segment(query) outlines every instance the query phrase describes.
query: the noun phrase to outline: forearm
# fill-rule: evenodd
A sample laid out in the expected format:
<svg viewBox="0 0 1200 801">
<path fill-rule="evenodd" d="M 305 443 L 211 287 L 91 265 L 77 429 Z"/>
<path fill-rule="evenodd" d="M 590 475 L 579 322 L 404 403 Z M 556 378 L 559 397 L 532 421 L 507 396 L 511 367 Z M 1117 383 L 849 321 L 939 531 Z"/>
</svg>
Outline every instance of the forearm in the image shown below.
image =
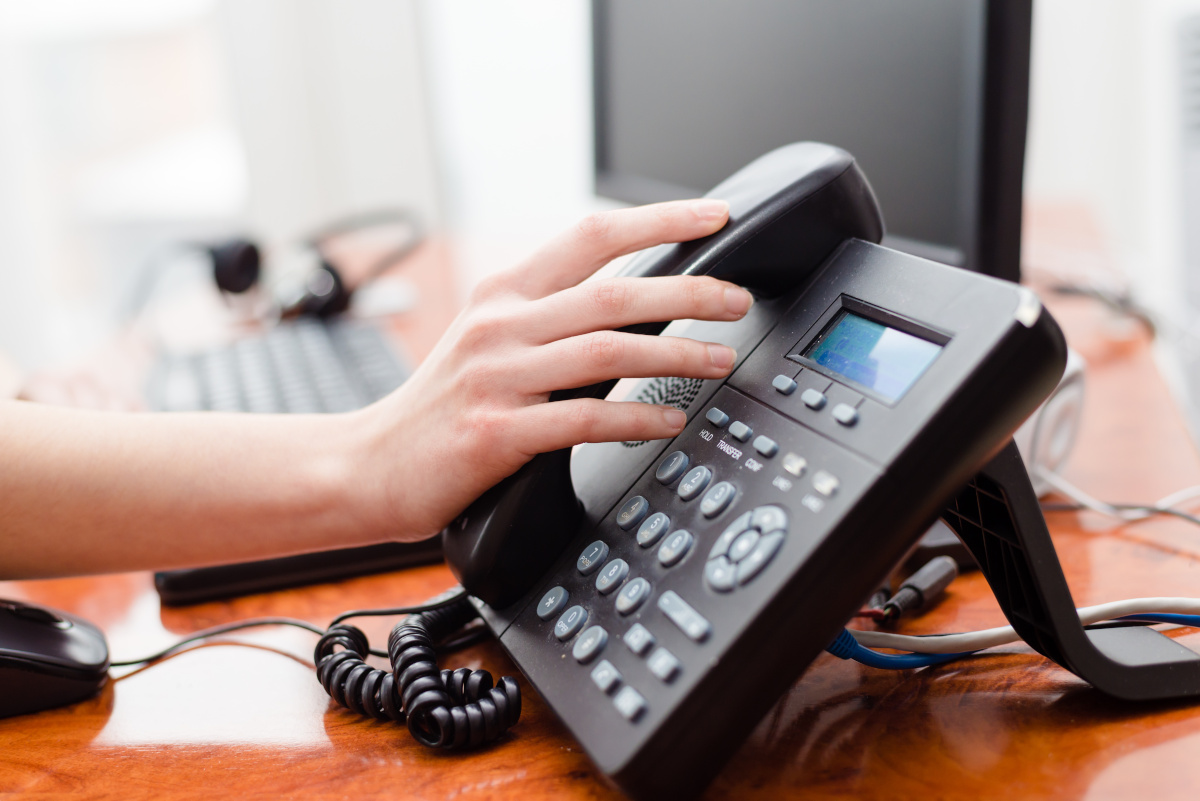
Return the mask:
<svg viewBox="0 0 1200 801">
<path fill-rule="evenodd" d="M 145 415 L 61 410 L 22 402 L 0 401 L 0 572 L 6 578 L 92 573 L 228 562 L 379 541 L 391 535 L 375 504 L 366 501 L 376 479 L 357 475 L 358 456 L 366 447 L 353 416 Z"/>
</svg>

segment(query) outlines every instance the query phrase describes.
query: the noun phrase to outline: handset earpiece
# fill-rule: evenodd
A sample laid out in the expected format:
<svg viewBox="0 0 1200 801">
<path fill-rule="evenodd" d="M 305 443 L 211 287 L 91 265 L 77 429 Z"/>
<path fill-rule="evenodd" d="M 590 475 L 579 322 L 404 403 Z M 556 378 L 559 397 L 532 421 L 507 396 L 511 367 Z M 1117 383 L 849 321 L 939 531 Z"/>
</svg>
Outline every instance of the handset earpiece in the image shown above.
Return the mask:
<svg viewBox="0 0 1200 801">
<path fill-rule="evenodd" d="M 730 203 L 729 222 L 718 232 L 694 241 L 650 248 L 631 262 L 623 276 L 712 275 L 747 287 L 766 297 L 779 295 L 805 282 L 846 239 L 857 238 L 879 243 L 884 233 L 882 215 L 870 186 L 850 154 L 833 146 L 808 142 L 784 146 L 753 161 L 706 195 Z M 446 563 L 468 592 L 499 610 L 520 599 L 544 575 L 579 526 L 583 512 L 570 480 L 570 448 L 538 455 L 471 504 L 442 534 Z M 585 397 L 604 398 L 616 383 L 614 379 L 582 388 L 552 392 L 549 402 Z M 666 321 L 626 327 L 623 331 L 653 335 L 663 332 Z"/>
</svg>

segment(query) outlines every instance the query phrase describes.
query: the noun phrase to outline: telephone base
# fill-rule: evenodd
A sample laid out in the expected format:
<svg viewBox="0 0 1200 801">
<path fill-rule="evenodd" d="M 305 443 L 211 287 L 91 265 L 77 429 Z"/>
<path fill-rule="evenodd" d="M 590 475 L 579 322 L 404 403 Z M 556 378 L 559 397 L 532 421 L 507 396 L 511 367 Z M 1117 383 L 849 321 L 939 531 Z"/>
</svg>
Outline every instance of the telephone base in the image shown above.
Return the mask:
<svg viewBox="0 0 1200 801">
<path fill-rule="evenodd" d="M 1086 681 L 1101 692 L 1125 700 L 1154 700 L 1200 696 L 1200 655 L 1152 629 L 1137 627 L 1085 630 L 1081 624 L 1037 498 L 1017 447 L 1012 440 L 968 483 L 944 512 L 941 518 L 958 534 L 976 559 L 1014 631 L 1035 650 Z"/>
</svg>

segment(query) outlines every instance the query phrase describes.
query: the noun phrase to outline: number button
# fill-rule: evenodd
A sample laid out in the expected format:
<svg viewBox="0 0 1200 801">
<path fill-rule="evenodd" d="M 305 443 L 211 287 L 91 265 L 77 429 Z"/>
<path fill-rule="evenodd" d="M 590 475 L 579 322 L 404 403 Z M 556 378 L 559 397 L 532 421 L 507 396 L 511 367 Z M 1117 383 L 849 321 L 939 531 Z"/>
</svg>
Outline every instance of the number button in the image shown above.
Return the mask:
<svg viewBox="0 0 1200 801">
<path fill-rule="evenodd" d="M 547 592 L 540 601 L 537 608 L 537 615 L 542 620 L 548 620 L 562 610 L 569 598 L 568 592 L 561 586 L 556 586 Z"/>
<path fill-rule="evenodd" d="M 711 471 L 703 466 L 697 466 L 687 473 L 678 486 L 677 493 L 680 498 L 686 501 L 690 501 L 699 495 L 708 485 L 712 477 Z"/>
<path fill-rule="evenodd" d="M 636 540 L 641 547 L 648 548 L 657 543 L 670 527 L 670 519 L 666 514 L 659 512 L 649 517 L 643 522 L 636 535 Z"/>
<path fill-rule="evenodd" d="M 603 564 L 609 553 L 609 546 L 602 541 L 597 540 L 588 546 L 577 559 L 577 568 L 579 573 L 585 576 L 592 574 Z"/>
<path fill-rule="evenodd" d="M 625 586 L 618 595 L 615 604 L 616 610 L 622 615 L 629 615 L 638 609 L 648 598 L 652 590 L 650 582 L 644 578 L 639 577 L 634 579 Z"/>
<path fill-rule="evenodd" d="M 675 451 L 667 456 L 658 467 L 655 475 L 657 480 L 665 485 L 671 484 L 685 472 L 690 462 L 689 458 L 683 451 Z"/>
<path fill-rule="evenodd" d="M 560 617 L 555 626 L 554 631 L 555 636 L 561 641 L 569 639 L 581 629 L 586 622 L 588 615 L 586 610 L 582 606 L 576 605 L 571 607 Z"/>
<path fill-rule="evenodd" d="M 645 517 L 649 510 L 649 503 L 645 498 L 639 495 L 628 500 L 617 513 L 616 520 L 618 526 L 623 530 L 628 530 L 639 523 Z"/>
<path fill-rule="evenodd" d="M 629 573 L 629 565 L 624 559 L 617 559 L 611 560 L 598 575 L 595 584 L 597 591 L 605 595 L 616 589 Z"/>
<path fill-rule="evenodd" d="M 671 567 L 680 562 L 690 549 L 694 541 L 692 534 L 685 530 L 678 530 L 670 535 L 659 548 L 658 559 L 661 564 L 666 567 Z"/>
<path fill-rule="evenodd" d="M 701 502 L 700 511 L 705 517 L 712 518 L 718 515 L 725 510 L 736 495 L 736 488 L 729 482 L 723 481 L 714 485 L 705 495 Z"/>
</svg>

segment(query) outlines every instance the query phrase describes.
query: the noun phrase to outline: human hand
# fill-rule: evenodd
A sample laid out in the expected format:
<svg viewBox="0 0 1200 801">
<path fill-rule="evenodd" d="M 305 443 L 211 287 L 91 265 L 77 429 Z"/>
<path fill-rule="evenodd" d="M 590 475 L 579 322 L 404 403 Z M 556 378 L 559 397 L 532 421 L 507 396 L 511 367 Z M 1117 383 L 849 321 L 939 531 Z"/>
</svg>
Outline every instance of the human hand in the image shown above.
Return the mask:
<svg viewBox="0 0 1200 801">
<path fill-rule="evenodd" d="M 611 330 L 636 323 L 680 319 L 734 321 L 744 317 L 753 300 L 746 290 L 708 276 L 616 278 L 580 283 L 611 259 L 661 243 L 686 241 L 713 233 L 726 223 L 729 207 L 722 201 L 700 200 L 660 204 L 593 215 L 515 268 L 485 280 L 423 364 L 399 390 L 373 406 L 345 417 L 344 435 L 355 453 L 353 474 L 360 506 L 383 536 L 411 541 L 436 533 L 480 495 L 537 454 L 585 442 L 654 440 L 676 436 L 687 423 L 684 412 L 669 407 L 592 399 L 547 402 L 553 390 L 580 387 L 615 378 L 669 376 L 709 379 L 727 376 L 737 355 L 724 345 L 670 337 L 643 336 Z"/>
</svg>

